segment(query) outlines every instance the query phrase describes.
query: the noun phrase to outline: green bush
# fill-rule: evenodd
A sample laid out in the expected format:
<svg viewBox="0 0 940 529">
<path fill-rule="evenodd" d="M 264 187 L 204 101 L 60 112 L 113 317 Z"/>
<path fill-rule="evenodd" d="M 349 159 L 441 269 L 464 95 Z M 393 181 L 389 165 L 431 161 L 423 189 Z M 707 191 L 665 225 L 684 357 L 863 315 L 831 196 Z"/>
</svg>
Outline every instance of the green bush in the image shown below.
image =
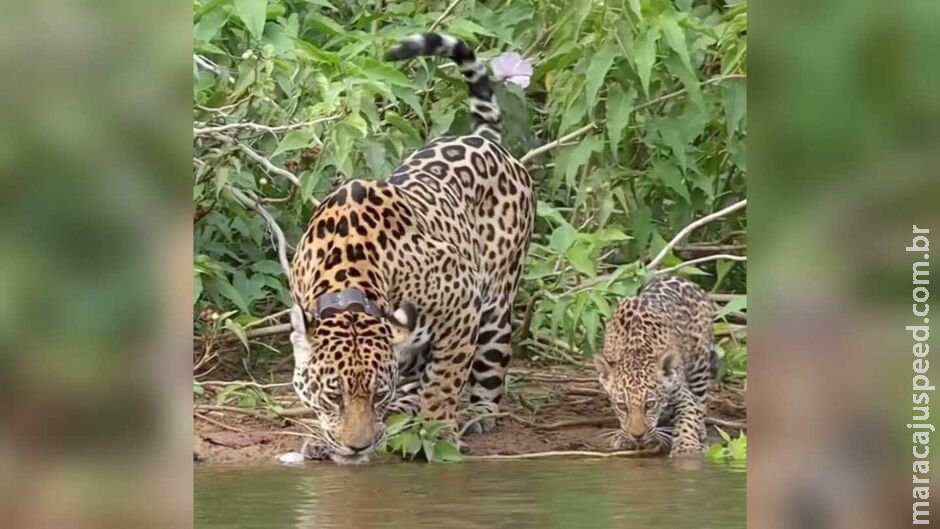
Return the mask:
<svg viewBox="0 0 940 529">
<path fill-rule="evenodd" d="M 632 294 L 653 275 L 645 266 L 685 224 L 745 198 L 746 6 L 743 2 L 640 0 L 576 2 L 553 0 L 470 1 L 460 2 L 439 25 L 441 30 L 467 40 L 485 60 L 510 50 L 535 59 L 535 72 L 526 91 L 500 83 L 497 96 L 502 103 L 506 145 L 518 156 L 579 129 L 584 133 L 527 161 L 540 194 L 536 229 L 515 317 L 530 323 L 530 334 L 518 337 L 529 354 L 558 358 L 585 356 L 598 350 L 603 323 L 622 296 Z M 466 89 L 458 72 L 448 61 L 424 60 L 392 65 L 381 62 L 381 53 L 403 36 L 429 29 L 450 2 L 372 2 L 349 0 L 194 0 L 194 26 L 194 313 L 236 311 L 222 325 L 193 318 L 199 335 L 222 327 L 244 338 L 244 327 L 290 304 L 286 282 L 264 219 L 234 198 L 233 189 L 258 198 L 283 229 L 289 242 L 297 241 L 318 201 L 339 182 L 349 178 L 383 179 L 405 155 L 436 135 L 469 131 Z M 696 277 L 706 288 L 744 293 L 746 272 L 742 262 L 713 261 L 675 271 Z M 693 232 L 692 240 L 717 244 L 744 243 L 745 217 L 741 210 Z M 671 252 L 662 265 L 669 268 L 682 262 L 683 252 Z"/>
</svg>

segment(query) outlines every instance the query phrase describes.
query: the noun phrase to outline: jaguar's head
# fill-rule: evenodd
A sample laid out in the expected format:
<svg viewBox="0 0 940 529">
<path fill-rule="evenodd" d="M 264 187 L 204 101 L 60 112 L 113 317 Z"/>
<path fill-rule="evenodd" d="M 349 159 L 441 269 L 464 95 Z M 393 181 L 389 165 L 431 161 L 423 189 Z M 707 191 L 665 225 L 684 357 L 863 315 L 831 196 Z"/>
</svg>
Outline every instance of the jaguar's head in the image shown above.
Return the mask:
<svg viewBox="0 0 940 529">
<path fill-rule="evenodd" d="M 669 431 L 661 426 L 660 421 L 672 395 L 681 384 L 679 356 L 666 336 L 655 337 L 645 333 L 640 337 L 635 328 L 622 340 L 606 341 L 604 352 L 594 357 L 599 381 L 607 394 L 620 424 L 622 435 L 635 446 L 647 445 L 655 441 L 661 444 L 670 442 Z M 652 335 L 659 335 L 661 328 L 656 328 Z"/>
<path fill-rule="evenodd" d="M 312 318 L 304 318 L 298 307 L 292 310 L 293 331 L 291 338 L 294 349 L 295 363 L 293 386 L 301 402 L 315 413 L 325 447 L 335 462 L 346 463 L 368 460 L 384 439 L 385 431 L 383 420 L 386 409 L 394 397 L 398 376 L 397 345 L 407 340 L 415 325 L 416 317 L 414 306 L 404 304 L 392 313 L 384 315 L 358 310 L 340 310 L 323 312 Z"/>
</svg>

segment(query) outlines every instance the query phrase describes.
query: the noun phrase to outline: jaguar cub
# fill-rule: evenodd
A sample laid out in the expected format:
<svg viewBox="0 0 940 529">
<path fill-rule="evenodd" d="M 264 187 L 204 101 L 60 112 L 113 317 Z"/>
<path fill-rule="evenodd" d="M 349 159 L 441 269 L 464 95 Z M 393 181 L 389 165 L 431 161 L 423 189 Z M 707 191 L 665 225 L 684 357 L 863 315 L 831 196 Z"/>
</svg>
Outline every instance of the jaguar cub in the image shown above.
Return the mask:
<svg viewBox="0 0 940 529">
<path fill-rule="evenodd" d="M 701 288 L 688 280 L 676 277 L 668 277 L 655 280 L 638 296 L 623 300 L 606 328 L 603 352 L 595 357 L 599 380 L 607 394 L 620 423 L 620 430 L 613 435 L 612 444 L 616 449 L 628 444 L 639 447 L 653 445 L 670 448 L 670 455 L 697 453 L 702 451 L 706 433 L 704 424 L 706 395 L 710 381 L 717 375 L 718 360 L 713 350 L 712 325 L 716 307 Z"/>
</svg>

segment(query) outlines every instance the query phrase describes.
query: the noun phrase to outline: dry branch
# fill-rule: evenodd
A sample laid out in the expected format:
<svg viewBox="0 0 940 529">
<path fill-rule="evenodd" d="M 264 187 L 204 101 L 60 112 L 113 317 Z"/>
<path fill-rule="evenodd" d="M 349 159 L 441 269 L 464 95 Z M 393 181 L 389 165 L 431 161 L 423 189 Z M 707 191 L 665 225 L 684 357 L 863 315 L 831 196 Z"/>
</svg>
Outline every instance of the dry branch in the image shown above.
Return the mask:
<svg viewBox="0 0 940 529">
<path fill-rule="evenodd" d="M 719 254 L 717 255 L 711 255 L 686 261 L 672 267 L 656 271 L 655 275 L 661 275 L 669 273 L 685 267 L 705 262 L 720 260 L 742 261 L 746 261 L 748 257 L 726 254 Z"/>
<path fill-rule="evenodd" d="M 251 159 L 261 165 L 268 172 L 285 178 L 298 188 L 302 186 L 299 178 L 291 172 L 277 166 L 268 159 L 256 152 L 247 145 L 228 136 L 218 133 L 212 133 L 211 136 L 227 144 L 236 146 Z M 318 205 L 315 200 L 313 204 Z"/>
<path fill-rule="evenodd" d="M 729 206 L 717 212 L 708 215 L 690 223 L 677 234 L 657 255 L 646 267 L 649 270 L 655 270 L 662 262 L 676 245 L 690 233 L 697 228 L 719 218 L 745 207 L 747 203 L 747 198 Z"/>
<path fill-rule="evenodd" d="M 235 198 L 246 207 L 254 210 L 262 216 L 276 237 L 276 244 L 280 263 L 288 280 L 288 284 L 291 284 L 291 277 L 289 260 L 287 256 L 287 243 L 283 231 L 269 212 L 255 200 L 247 196 L 235 187 L 229 186 L 230 191 Z"/>
<path fill-rule="evenodd" d="M 606 452 L 586 451 L 552 451 L 516 454 L 497 454 L 473 456 L 464 457 L 469 460 L 502 460 L 525 459 L 531 459 L 553 457 L 573 457 L 604 458 L 634 456 L 640 456 L 655 453 L 655 451 L 643 450 L 629 450 L 625 451 Z"/>
</svg>

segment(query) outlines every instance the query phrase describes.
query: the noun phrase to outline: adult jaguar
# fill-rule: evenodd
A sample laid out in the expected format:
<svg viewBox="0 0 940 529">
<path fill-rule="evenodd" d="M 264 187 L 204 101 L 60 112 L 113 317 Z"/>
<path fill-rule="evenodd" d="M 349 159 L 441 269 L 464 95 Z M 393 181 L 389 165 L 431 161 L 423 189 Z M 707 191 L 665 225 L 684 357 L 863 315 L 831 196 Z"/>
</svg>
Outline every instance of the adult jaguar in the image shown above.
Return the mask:
<svg viewBox="0 0 940 529">
<path fill-rule="evenodd" d="M 637 446 L 652 444 L 671 447 L 670 455 L 697 453 L 702 450 L 705 437 L 705 404 L 709 381 L 716 376 L 719 361 L 712 348 L 712 323 L 716 307 L 703 290 L 692 282 L 678 277 L 664 277 L 656 280 L 639 295 L 622 300 L 606 329 L 603 352 L 595 357 L 600 383 L 607 393 L 621 426 L 612 439 L 614 446 L 620 448 L 625 442 Z"/>
<path fill-rule="evenodd" d="M 499 110 L 487 71 L 464 42 L 443 34 L 429 33 L 408 38 L 385 55 L 393 61 L 419 56 L 439 56 L 453 59 L 468 83 L 473 135 L 439 138 L 413 154 L 384 181 L 354 179 L 336 188 L 315 212 L 293 258 L 291 291 L 296 304 L 292 315 L 295 362 L 293 386 L 303 404 L 312 409 L 318 419 L 325 450 L 336 462 L 367 460 L 384 438 L 383 418 L 394 399 L 400 372 L 407 368 L 421 373 L 414 393 L 398 398 L 394 409 L 420 412 L 428 419 L 447 423 L 455 432 L 459 402 L 465 386 L 469 385 L 471 407 L 461 417 L 497 412 L 510 355 L 511 313 L 533 227 L 534 197 L 531 178 L 522 164 L 500 145 Z"/>
</svg>

